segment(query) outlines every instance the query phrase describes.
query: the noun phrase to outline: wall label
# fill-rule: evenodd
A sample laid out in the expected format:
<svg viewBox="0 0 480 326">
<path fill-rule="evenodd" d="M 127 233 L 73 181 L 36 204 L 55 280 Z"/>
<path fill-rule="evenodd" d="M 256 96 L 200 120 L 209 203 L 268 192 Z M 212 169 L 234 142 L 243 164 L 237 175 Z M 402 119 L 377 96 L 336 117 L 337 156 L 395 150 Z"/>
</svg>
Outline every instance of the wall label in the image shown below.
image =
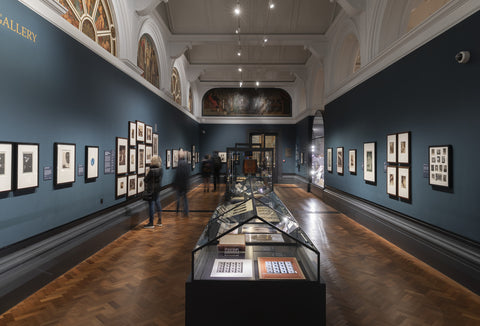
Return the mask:
<svg viewBox="0 0 480 326">
<path fill-rule="evenodd" d="M 38 35 L 33 32 L 24 26 L 5 16 L 4 17 L 2 13 L 0 13 L 0 26 L 6 29 L 8 29 L 34 43 L 36 43 L 36 39 Z"/>
</svg>

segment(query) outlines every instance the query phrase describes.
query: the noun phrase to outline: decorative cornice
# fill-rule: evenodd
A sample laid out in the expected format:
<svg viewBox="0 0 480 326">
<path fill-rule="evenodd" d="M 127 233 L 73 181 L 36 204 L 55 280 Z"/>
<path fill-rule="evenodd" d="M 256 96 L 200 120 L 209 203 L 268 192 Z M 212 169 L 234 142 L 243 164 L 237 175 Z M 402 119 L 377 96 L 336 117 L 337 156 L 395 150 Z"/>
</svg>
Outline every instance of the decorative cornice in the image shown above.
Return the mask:
<svg viewBox="0 0 480 326">
<path fill-rule="evenodd" d="M 64 15 L 66 12 L 67 14 L 68 9 L 66 8 L 57 1 L 55 0 L 41 0 L 45 3 L 52 9 L 58 13 L 60 15 Z"/>
</svg>

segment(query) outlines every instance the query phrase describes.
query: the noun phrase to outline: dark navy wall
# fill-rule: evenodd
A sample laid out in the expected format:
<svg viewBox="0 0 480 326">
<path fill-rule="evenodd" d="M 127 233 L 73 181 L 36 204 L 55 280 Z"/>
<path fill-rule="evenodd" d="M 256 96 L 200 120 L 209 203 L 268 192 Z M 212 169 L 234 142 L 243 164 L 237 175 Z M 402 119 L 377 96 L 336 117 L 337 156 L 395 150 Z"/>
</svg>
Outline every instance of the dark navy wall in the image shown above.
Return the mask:
<svg viewBox="0 0 480 326">
<path fill-rule="evenodd" d="M 183 147 L 189 150 L 192 144 L 199 146 L 199 125 L 177 109 L 61 31 L 16 1 L 3 1 L 0 6 L 1 21 L 6 18 L 26 27 L 38 35 L 34 43 L 5 27 L 0 25 L 0 112 L 0 141 L 40 143 L 39 187 L 29 194 L 5 193 L 0 195 L 0 248 L 122 202 L 126 199 L 115 200 L 115 174 L 104 175 L 103 151 L 115 149 L 115 137 L 128 137 L 128 121 L 140 120 L 157 128 L 159 135 L 159 152 L 164 159 L 166 149 Z M 52 181 L 43 181 L 43 167 L 53 167 L 53 142 L 76 143 L 76 164 L 84 164 L 85 145 L 97 145 L 100 150 L 100 175 L 96 182 L 85 183 L 83 177 L 76 177 L 76 181 L 71 188 L 54 190 Z M 174 170 L 165 170 L 163 185 L 171 183 Z"/>
<path fill-rule="evenodd" d="M 228 124 L 224 125 L 216 124 L 201 124 L 201 155 L 210 154 L 214 151 L 226 151 L 226 147 L 234 147 L 236 143 L 248 143 L 249 132 L 253 132 L 278 133 L 278 156 L 281 170 L 278 173 L 288 174 L 295 173 L 295 125 L 238 125 Z M 287 158 L 285 155 L 285 148 L 290 148 L 293 157 Z"/>
<path fill-rule="evenodd" d="M 480 176 L 476 167 L 480 161 L 480 151 L 478 147 L 480 120 L 480 93 L 479 89 L 480 63 L 480 44 L 475 32 L 480 29 L 480 14 L 476 13 L 404 58 L 326 106 L 325 124 L 326 148 L 344 146 L 346 155 L 351 147 L 357 149 L 358 175 L 350 175 L 346 166 L 344 176 L 326 172 L 326 185 L 333 187 L 413 217 L 420 220 L 476 241 L 480 242 L 480 205 L 479 194 Z M 383 170 L 386 159 L 386 134 L 411 131 L 411 203 L 390 199 L 386 192 L 386 175 Z M 434 191 L 423 176 L 423 165 L 428 163 L 428 145 L 453 145 L 453 192 Z M 363 178 L 363 142 L 377 141 L 377 186 L 366 184 Z M 473 59 L 467 64 L 457 64 L 454 57 L 460 50 L 470 50 Z M 334 154 L 334 168 L 337 161 Z"/>
<path fill-rule="evenodd" d="M 312 122 L 313 117 L 307 117 L 300 121 L 296 125 L 296 142 L 298 153 L 298 159 L 296 169 L 296 173 L 301 176 L 308 179 L 309 177 L 308 173 L 309 169 L 309 163 L 308 156 L 311 155 L 310 147 L 312 142 Z M 304 154 L 304 163 L 302 166 L 300 163 L 300 156 L 302 151 Z"/>
</svg>

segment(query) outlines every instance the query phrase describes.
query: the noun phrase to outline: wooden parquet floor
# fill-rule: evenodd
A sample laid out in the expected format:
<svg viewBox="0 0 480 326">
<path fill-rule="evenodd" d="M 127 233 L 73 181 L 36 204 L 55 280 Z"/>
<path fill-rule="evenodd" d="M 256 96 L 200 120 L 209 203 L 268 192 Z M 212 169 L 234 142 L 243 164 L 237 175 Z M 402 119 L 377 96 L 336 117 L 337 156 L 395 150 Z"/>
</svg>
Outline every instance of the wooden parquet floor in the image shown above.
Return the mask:
<svg viewBox="0 0 480 326">
<path fill-rule="evenodd" d="M 224 192 L 204 192 L 200 185 L 189 193 L 189 204 L 191 212 L 188 218 L 174 212 L 175 203 L 166 207 L 162 215 L 163 227 L 150 230 L 138 226 L 0 316 L 0 325 L 166 325 L 171 326 L 184 325 L 185 297 L 185 282 L 191 269 L 191 251 Z M 321 274 L 327 285 L 327 325 L 480 325 L 480 298 L 435 270 L 389 243 L 301 189 L 290 185 L 277 185 L 276 192 L 301 224 L 321 253 Z"/>
</svg>

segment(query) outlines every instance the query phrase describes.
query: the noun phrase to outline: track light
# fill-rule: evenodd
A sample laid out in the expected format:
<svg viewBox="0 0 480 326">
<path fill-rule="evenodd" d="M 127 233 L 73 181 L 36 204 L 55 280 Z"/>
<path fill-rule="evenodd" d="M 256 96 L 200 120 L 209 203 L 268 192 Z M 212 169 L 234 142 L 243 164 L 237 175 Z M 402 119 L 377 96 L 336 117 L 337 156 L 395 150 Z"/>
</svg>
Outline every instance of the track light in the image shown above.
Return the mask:
<svg viewBox="0 0 480 326">
<path fill-rule="evenodd" d="M 241 12 L 239 4 L 238 3 L 234 10 L 235 15 L 238 16 L 239 16 Z"/>
<path fill-rule="evenodd" d="M 256 81 L 256 85 L 257 87 L 261 84 L 260 83 L 259 81 Z"/>
<path fill-rule="evenodd" d="M 273 1 L 269 1 L 269 7 L 270 9 L 274 9 L 275 7 L 275 3 L 274 5 Z"/>
<path fill-rule="evenodd" d="M 242 72 L 242 68 L 240 66 L 238 69 L 239 72 Z"/>
</svg>

